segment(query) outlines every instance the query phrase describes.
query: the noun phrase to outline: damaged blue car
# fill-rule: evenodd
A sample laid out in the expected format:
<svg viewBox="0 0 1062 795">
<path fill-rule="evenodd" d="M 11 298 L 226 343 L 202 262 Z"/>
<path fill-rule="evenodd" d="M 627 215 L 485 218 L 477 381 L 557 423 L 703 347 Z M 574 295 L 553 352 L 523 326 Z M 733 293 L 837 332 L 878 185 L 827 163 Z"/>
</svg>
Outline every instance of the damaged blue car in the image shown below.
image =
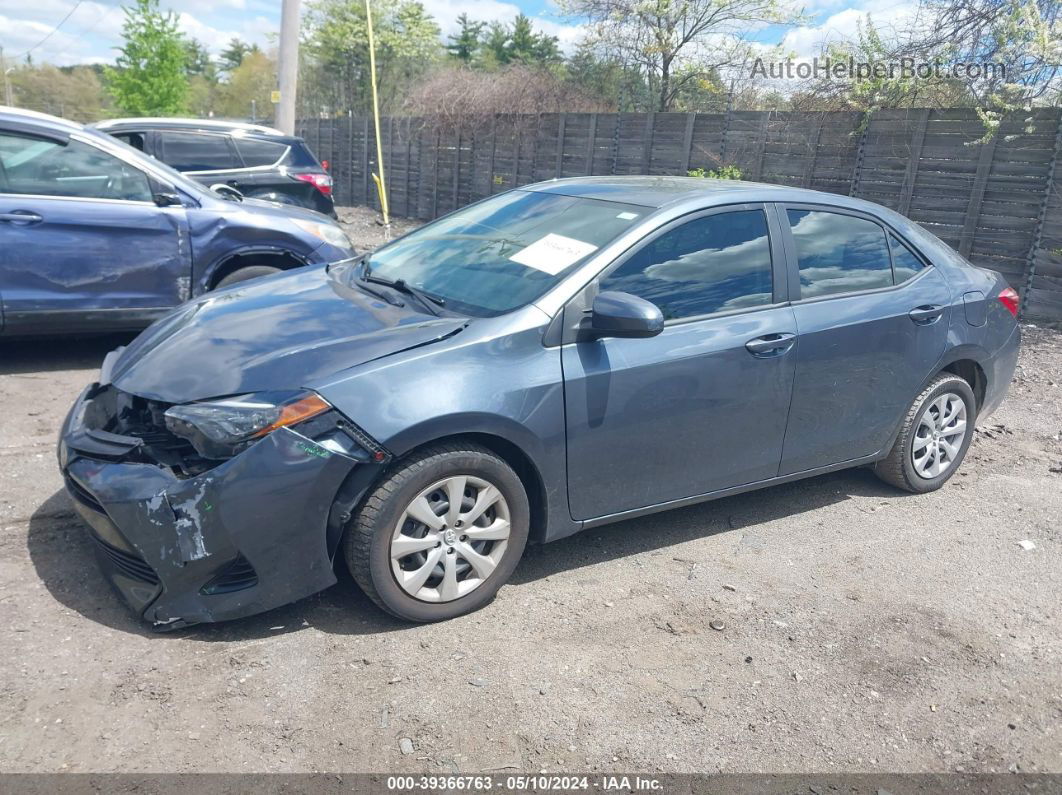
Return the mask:
<svg viewBox="0 0 1062 795">
<path fill-rule="evenodd" d="M 360 587 L 383 609 L 410 622 L 449 619 L 486 605 L 514 571 L 527 542 L 547 542 L 603 524 L 848 467 L 870 465 L 885 482 L 916 494 L 940 488 L 961 466 L 977 421 L 996 409 L 1006 393 L 1018 356 L 1017 295 L 998 274 L 972 266 L 922 228 L 885 208 L 851 198 L 775 186 L 683 178 L 617 177 L 551 181 L 494 196 L 435 221 L 368 255 L 218 290 L 186 303 L 105 359 L 99 378 L 79 396 L 60 433 L 59 463 L 78 512 L 89 527 L 105 574 L 134 610 L 160 629 L 248 616 L 320 591 L 336 582 L 334 566 L 343 558 Z"/>
<path fill-rule="evenodd" d="M 0 107 L 0 333 L 7 337 L 142 329 L 186 300 L 220 287 L 314 263 L 323 263 L 351 256 L 354 250 L 341 228 L 330 218 L 310 210 L 246 198 L 226 184 L 210 190 L 160 162 L 102 132 L 62 119 L 20 109 Z"/>
</svg>

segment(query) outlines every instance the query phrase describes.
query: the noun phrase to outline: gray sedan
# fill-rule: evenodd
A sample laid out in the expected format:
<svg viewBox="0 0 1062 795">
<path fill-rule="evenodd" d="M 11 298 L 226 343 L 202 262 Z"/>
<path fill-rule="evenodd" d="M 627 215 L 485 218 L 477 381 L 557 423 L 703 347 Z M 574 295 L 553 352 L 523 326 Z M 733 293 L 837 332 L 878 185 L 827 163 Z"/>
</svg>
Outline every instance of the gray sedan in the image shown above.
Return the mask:
<svg viewBox="0 0 1062 795">
<path fill-rule="evenodd" d="M 978 420 L 997 408 L 1006 391 L 1018 356 L 1017 296 L 998 274 L 972 266 L 925 230 L 885 208 L 850 198 L 759 184 L 679 178 L 619 177 L 551 181 L 495 196 L 439 219 L 365 257 L 296 271 L 211 293 L 182 306 L 107 358 L 99 378 L 82 393 L 62 429 L 59 463 L 80 514 L 92 530 L 105 572 L 132 607 L 159 628 L 247 616 L 332 586 L 335 558 L 344 557 L 357 582 L 381 608 L 412 622 L 448 619 L 486 605 L 514 570 L 528 541 L 547 542 L 605 523 L 845 468 L 870 464 L 886 482 L 913 493 L 939 489 L 960 467 Z"/>
</svg>

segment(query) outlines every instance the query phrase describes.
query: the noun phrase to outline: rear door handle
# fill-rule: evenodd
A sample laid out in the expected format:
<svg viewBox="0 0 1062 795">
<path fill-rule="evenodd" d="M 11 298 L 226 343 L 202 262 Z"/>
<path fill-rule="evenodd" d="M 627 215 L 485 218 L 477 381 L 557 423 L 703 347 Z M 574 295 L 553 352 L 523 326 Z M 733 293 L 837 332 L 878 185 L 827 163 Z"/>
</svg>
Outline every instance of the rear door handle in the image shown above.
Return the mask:
<svg viewBox="0 0 1062 795">
<path fill-rule="evenodd" d="M 39 223 L 44 219 L 38 214 L 30 211 L 20 210 L 15 210 L 10 212 L 0 213 L 0 222 L 8 222 L 23 225 L 31 225 Z"/>
<path fill-rule="evenodd" d="M 919 325 L 929 325 L 939 320 L 943 313 L 944 309 L 942 306 L 934 305 L 923 305 L 910 310 L 909 315 L 913 322 Z"/>
<path fill-rule="evenodd" d="M 766 358 L 783 355 L 789 351 L 795 343 L 796 335 L 791 333 L 773 333 L 749 340 L 745 345 L 746 349 L 754 356 L 761 358 Z"/>
</svg>

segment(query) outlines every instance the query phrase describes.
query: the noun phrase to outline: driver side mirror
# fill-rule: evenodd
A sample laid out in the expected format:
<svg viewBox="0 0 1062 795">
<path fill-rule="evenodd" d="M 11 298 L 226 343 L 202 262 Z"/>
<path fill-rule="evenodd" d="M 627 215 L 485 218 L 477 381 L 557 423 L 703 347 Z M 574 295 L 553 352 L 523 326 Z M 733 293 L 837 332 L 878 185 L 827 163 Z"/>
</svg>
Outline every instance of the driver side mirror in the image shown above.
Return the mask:
<svg viewBox="0 0 1062 795">
<path fill-rule="evenodd" d="M 156 192 L 153 196 L 154 203 L 159 207 L 182 206 L 181 197 L 176 193 L 163 191 L 161 192 Z"/>
<path fill-rule="evenodd" d="M 653 303 L 629 293 L 614 291 L 603 291 L 594 298 L 591 313 L 590 331 L 597 337 L 646 338 L 660 334 L 664 326 L 664 319 L 660 308 Z"/>
<path fill-rule="evenodd" d="M 239 201 L 243 200 L 243 194 L 237 188 L 225 183 L 216 183 L 209 186 L 210 190 L 220 195 L 224 198 Z"/>
</svg>

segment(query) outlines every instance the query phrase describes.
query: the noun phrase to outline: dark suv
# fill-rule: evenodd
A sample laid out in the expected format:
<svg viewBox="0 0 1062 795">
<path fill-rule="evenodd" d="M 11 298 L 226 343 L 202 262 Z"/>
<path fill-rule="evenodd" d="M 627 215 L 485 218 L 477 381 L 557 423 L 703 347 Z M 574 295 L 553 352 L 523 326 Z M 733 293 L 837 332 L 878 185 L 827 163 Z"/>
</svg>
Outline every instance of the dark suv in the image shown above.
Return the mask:
<svg viewBox="0 0 1062 795">
<path fill-rule="evenodd" d="M 259 125 L 210 120 L 156 118 L 132 118 L 102 121 L 93 126 L 158 159 L 206 186 L 227 185 L 248 197 L 309 208 L 335 217 L 331 176 L 301 138 L 285 135 L 278 130 Z"/>
</svg>

